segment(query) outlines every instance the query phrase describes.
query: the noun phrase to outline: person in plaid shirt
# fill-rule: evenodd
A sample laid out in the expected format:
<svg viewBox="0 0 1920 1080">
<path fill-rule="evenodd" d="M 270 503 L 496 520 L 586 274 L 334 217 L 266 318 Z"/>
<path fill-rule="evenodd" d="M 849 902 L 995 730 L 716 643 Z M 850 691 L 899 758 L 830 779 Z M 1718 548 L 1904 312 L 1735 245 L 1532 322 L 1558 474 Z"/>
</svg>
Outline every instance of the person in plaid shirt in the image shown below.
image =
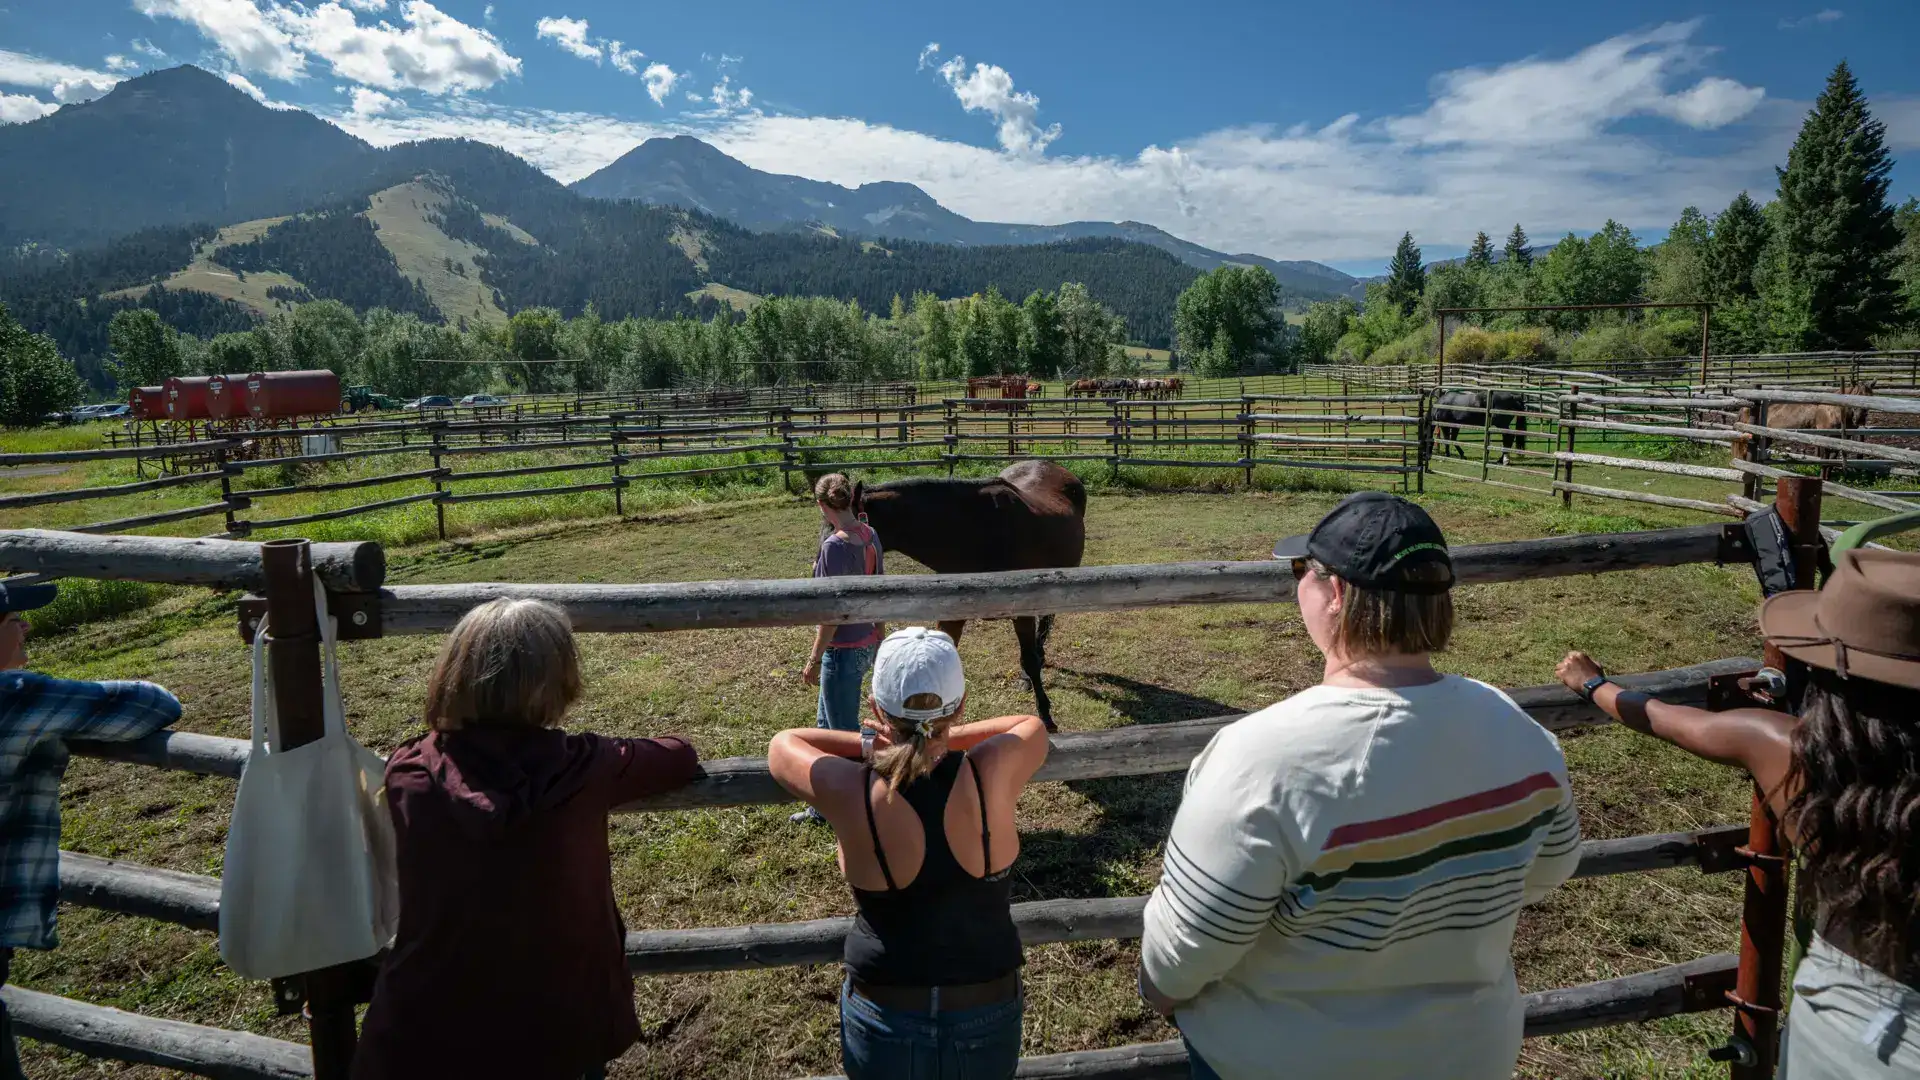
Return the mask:
<svg viewBox="0 0 1920 1080">
<path fill-rule="evenodd" d="M 26 671 L 25 638 L 31 627 L 21 613 L 50 604 L 57 594 L 55 585 L 0 585 L 0 840 L 0 987 L 5 985 L 14 948 L 49 949 L 56 944 L 55 920 L 58 895 L 59 792 L 68 757 L 67 738 L 131 742 L 179 720 L 182 706 L 169 691 L 147 682 L 93 682 L 64 680 Z M 6 1006 L 0 999 L 0 1080 L 22 1078 Z"/>
</svg>

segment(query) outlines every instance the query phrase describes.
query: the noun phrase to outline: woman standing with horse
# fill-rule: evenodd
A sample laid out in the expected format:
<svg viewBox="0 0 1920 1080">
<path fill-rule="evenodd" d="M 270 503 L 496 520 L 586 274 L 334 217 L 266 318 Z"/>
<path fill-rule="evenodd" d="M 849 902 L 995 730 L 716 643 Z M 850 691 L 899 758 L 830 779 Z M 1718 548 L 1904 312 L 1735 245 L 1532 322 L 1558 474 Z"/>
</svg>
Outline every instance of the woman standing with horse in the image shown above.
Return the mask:
<svg viewBox="0 0 1920 1080">
<path fill-rule="evenodd" d="M 809 727 L 781 732 L 768 745 L 769 771 L 784 788 L 819 810 L 836 831 L 841 867 L 860 911 L 845 944 L 841 1018 L 843 1064 L 850 1080 L 1012 1077 L 1020 1054 L 1023 1002 L 1019 976 L 1023 948 L 1010 912 L 1009 875 L 1020 849 L 1014 814 L 1020 793 L 1046 758 L 1049 740 L 1037 716 L 1011 716 L 962 725 L 967 681 L 952 638 L 938 631 L 913 626 L 893 633 L 880 645 L 874 669 L 872 708 L 875 729 L 864 735 Z"/>
<path fill-rule="evenodd" d="M 873 662 L 874 650 L 882 636 L 880 624 L 818 625 L 802 678 L 808 685 L 818 685 L 817 727 L 853 733 L 860 728 L 860 696 L 862 683 Z M 844 474 L 834 473 L 821 477 L 815 486 L 816 501 L 823 518 L 822 538 L 813 567 L 813 577 L 874 575 L 885 572 L 881 542 L 874 530 L 858 517 L 854 505 L 855 489 Z M 791 816 L 794 823 L 818 823 L 824 819 L 811 807 Z"/>
</svg>

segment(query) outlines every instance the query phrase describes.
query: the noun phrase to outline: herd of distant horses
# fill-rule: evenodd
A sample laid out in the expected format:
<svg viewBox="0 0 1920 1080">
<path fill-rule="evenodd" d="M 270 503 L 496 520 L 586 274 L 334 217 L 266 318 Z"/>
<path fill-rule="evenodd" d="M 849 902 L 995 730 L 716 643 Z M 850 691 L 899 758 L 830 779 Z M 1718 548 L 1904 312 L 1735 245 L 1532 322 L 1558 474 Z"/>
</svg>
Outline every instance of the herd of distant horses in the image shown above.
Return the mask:
<svg viewBox="0 0 1920 1080">
<path fill-rule="evenodd" d="M 1081 378 L 1067 387 L 1067 396 L 1094 398 L 1116 397 L 1138 400 L 1170 400 L 1180 397 L 1183 390 L 1183 380 L 1177 377 L 1163 378 L 1114 378 Z"/>
</svg>

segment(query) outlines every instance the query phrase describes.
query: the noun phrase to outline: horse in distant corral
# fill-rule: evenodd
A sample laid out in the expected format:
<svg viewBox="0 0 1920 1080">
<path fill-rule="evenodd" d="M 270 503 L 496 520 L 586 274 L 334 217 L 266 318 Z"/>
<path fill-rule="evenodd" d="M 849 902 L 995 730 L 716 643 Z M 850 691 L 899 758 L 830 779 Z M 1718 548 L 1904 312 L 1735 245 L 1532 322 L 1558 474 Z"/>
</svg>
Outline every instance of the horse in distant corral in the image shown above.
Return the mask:
<svg viewBox="0 0 1920 1080">
<path fill-rule="evenodd" d="M 1446 391 L 1437 397 L 1431 411 L 1432 436 L 1447 440 L 1449 445 L 1442 453 L 1443 458 L 1456 449 L 1463 460 L 1467 458 L 1465 450 L 1457 444 L 1461 427 L 1492 427 L 1501 429 L 1501 465 L 1509 461 L 1509 450 L 1526 447 L 1523 433 L 1527 431 L 1527 416 L 1514 413 L 1523 413 L 1526 408 L 1525 396 L 1518 391 L 1461 389 Z M 1430 458 L 1432 445 L 1426 447 Z"/>
<path fill-rule="evenodd" d="M 938 574 L 990 572 L 1079 566 L 1084 554 L 1086 495 L 1079 477 L 1050 461 L 1028 460 L 1011 465 L 996 477 L 985 479 L 912 478 L 868 486 L 855 482 L 852 505 L 877 533 L 884 549 L 911 557 Z M 1046 646 L 1054 615 L 1014 617 L 1023 671 L 1034 692 L 1038 714 L 1050 732 L 1056 729 L 1042 679 Z M 958 641 L 966 623 L 962 621 L 941 621 L 938 627 Z"/>
<path fill-rule="evenodd" d="M 1068 397 L 1094 397 L 1098 395 L 1100 388 L 1098 380 L 1087 378 L 1082 378 L 1072 383 L 1068 390 Z"/>
<path fill-rule="evenodd" d="M 1870 410 L 1866 407 L 1819 403 L 1775 402 L 1768 405 L 1766 426 L 1789 430 L 1838 430 L 1844 428 L 1850 430 L 1866 426 Z M 1870 397 L 1876 391 L 1876 381 L 1842 381 L 1835 393 Z"/>
</svg>

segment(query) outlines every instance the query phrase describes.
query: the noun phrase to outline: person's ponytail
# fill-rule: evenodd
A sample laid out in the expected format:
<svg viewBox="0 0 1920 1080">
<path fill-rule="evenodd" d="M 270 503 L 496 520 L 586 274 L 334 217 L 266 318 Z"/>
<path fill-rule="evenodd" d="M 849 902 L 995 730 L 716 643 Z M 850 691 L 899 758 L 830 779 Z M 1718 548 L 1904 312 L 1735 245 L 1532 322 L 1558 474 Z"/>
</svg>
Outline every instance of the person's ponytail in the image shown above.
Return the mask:
<svg viewBox="0 0 1920 1080">
<path fill-rule="evenodd" d="M 889 796 L 929 774 L 935 764 L 929 744 L 936 739 L 943 737 L 952 724 L 952 717 L 929 721 L 914 721 L 882 713 L 891 728 L 891 745 L 875 753 L 873 763 L 875 772 L 888 782 Z M 903 704 L 910 709 L 938 708 L 942 703 L 937 695 L 929 693 L 910 696 Z"/>
</svg>

